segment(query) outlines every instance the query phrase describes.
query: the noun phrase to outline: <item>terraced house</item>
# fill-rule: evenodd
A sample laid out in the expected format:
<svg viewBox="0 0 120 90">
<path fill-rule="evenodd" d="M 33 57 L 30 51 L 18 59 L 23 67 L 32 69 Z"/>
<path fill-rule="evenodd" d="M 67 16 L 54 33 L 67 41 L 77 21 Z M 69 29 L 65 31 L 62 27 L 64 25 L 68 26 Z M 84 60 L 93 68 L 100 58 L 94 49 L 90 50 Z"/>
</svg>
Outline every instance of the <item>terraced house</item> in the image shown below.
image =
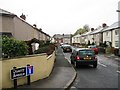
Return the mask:
<svg viewBox="0 0 120 90">
<path fill-rule="evenodd" d="M 111 43 L 112 47 L 117 48 L 119 47 L 119 25 L 118 27 L 119 22 L 116 22 L 114 23 L 110 26 L 107 28 L 103 30 L 103 43 L 105 41 L 109 43 L 107 44 Z"/>
<path fill-rule="evenodd" d="M 94 42 L 98 47 L 100 44 L 101 43 L 107 42 L 107 44 L 113 46 L 111 47 L 118 48 L 119 46 L 119 30 L 118 32 L 119 28 L 119 25 L 118 27 L 119 22 L 114 22 L 116 23 L 111 24 L 113 25 L 107 26 L 108 25 L 104 23 L 104 24 L 101 25 L 103 26 L 100 26 L 94 30 L 91 29 L 91 31 L 89 31 L 80 35 L 79 34 L 73 37 L 72 38 L 72 43 L 84 44 L 82 43 L 87 44 L 88 44 L 88 41 L 90 41 L 90 43 Z"/>
<path fill-rule="evenodd" d="M 22 14 L 19 18 L 18 16 L 14 14 L 9 12 L 2 9 L 0 9 L 0 24 L 2 28 L 0 28 L 1 29 L 0 32 L 1 34 L 6 35 L 10 37 L 13 37 L 19 40 L 28 41 L 33 39 L 34 38 L 38 39 L 39 40 L 43 40 L 45 41 L 50 40 L 50 35 L 47 34 L 40 29 L 38 29 L 34 23 L 34 25 L 30 25 L 27 21 L 26 23 L 26 19 L 25 15 Z"/>
</svg>

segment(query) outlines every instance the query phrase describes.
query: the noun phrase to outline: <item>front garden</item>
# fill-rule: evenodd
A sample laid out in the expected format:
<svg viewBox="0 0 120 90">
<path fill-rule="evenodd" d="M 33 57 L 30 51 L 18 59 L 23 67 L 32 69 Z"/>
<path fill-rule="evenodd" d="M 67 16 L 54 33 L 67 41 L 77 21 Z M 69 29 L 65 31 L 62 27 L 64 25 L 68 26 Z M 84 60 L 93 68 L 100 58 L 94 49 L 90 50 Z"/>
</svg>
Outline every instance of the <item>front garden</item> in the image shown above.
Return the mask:
<svg viewBox="0 0 120 90">
<path fill-rule="evenodd" d="M 2 58 L 12 58 L 16 57 L 23 56 L 31 54 L 37 54 L 46 53 L 48 55 L 52 54 L 55 49 L 55 44 L 54 43 L 50 43 L 50 41 L 45 41 L 47 42 L 43 41 L 40 41 L 36 39 L 33 39 L 29 41 L 21 41 L 17 40 L 14 38 L 10 38 L 6 36 L 2 36 L 1 38 L 2 42 L 1 44 L 2 52 L 1 50 L 2 54 Z M 31 50 L 32 49 L 32 45 L 31 44 L 33 43 L 38 43 L 39 45 L 39 46 L 38 50 L 33 50 L 35 51 Z"/>
</svg>

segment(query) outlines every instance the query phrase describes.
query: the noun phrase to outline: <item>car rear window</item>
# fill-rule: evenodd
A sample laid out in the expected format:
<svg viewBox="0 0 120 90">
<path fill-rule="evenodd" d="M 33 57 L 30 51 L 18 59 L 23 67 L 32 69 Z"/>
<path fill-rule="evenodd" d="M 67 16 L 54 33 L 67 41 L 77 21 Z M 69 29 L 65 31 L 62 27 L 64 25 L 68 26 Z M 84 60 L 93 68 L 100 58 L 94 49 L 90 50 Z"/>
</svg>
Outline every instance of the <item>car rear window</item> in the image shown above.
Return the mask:
<svg viewBox="0 0 120 90">
<path fill-rule="evenodd" d="M 88 55 L 89 56 L 93 56 L 94 55 L 94 51 L 90 50 L 80 50 L 79 53 L 80 56 L 84 56 Z"/>
</svg>

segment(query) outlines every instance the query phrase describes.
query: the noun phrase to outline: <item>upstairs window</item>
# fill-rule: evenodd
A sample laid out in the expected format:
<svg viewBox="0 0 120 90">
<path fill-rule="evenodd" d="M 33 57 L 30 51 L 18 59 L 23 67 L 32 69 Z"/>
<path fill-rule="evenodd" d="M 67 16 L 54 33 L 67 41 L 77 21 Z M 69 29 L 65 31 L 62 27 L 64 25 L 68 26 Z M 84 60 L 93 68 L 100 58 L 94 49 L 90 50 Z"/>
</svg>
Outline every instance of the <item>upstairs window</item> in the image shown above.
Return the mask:
<svg viewBox="0 0 120 90">
<path fill-rule="evenodd" d="M 118 35 L 119 31 L 118 33 L 118 30 L 115 30 L 115 35 Z"/>
<path fill-rule="evenodd" d="M 108 32 L 106 32 L 106 36 L 108 36 Z"/>
</svg>

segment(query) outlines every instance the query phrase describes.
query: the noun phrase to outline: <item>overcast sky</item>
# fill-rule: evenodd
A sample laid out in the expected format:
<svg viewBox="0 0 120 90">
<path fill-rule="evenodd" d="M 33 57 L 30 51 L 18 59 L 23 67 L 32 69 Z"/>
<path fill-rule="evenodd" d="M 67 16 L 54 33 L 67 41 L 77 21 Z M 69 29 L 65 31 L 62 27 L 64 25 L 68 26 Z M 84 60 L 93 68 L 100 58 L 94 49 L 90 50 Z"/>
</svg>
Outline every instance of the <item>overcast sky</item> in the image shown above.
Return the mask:
<svg viewBox="0 0 120 90">
<path fill-rule="evenodd" d="M 1 8 L 8 11 L 13 13 L 19 16 L 23 13 L 25 14 L 27 18 L 26 21 L 32 25 L 36 23 L 38 28 L 42 28 L 42 30 L 46 33 L 50 34 L 51 36 L 55 34 L 71 34 L 75 33 L 76 30 L 83 27 L 86 23 L 87 24 L 92 28 L 96 28 L 103 23 L 105 23 L 108 25 L 110 25 L 117 21 L 118 21 L 118 14 L 116 11 L 118 8 L 118 4 L 119 0 L 0 0 L 0 8 Z"/>
</svg>

